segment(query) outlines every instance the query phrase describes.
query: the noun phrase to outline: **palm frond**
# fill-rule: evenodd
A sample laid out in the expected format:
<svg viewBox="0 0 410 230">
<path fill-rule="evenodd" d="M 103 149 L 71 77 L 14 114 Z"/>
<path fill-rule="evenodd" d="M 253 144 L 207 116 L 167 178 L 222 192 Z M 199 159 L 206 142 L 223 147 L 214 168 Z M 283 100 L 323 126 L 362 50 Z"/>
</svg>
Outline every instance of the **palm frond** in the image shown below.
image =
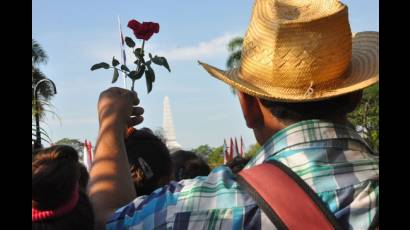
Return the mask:
<svg viewBox="0 0 410 230">
<path fill-rule="evenodd" d="M 37 65 L 41 63 L 46 64 L 48 59 L 48 57 L 46 53 L 39 43 L 36 40 L 32 39 L 32 65 Z"/>
<path fill-rule="evenodd" d="M 228 44 L 228 51 L 230 52 L 234 52 L 241 49 L 242 47 L 243 42 L 243 38 L 241 37 L 236 37 L 232 39 Z"/>
<path fill-rule="evenodd" d="M 241 56 L 242 51 L 241 50 L 237 50 L 239 51 L 236 51 L 230 54 L 226 63 L 227 68 L 231 69 L 234 68 L 238 67 L 240 62 Z"/>
<path fill-rule="evenodd" d="M 50 102 L 43 98 L 38 98 L 37 101 L 33 99 L 32 100 L 32 118 L 34 118 L 38 113 L 41 121 L 42 120 L 43 120 L 46 114 L 47 113 L 48 113 L 54 116 L 53 117 L 58 119 L 59 121 L 60 119 L 60 118 L 57 113 L 54 112 L 55 108 Z M 38 104 L 38 110 L 36 106 L 36 105 L 36 101 Z"/>
<path fill-rule="evenodd" d="M 39 84 L 38 95 L 41 96 L 47 100 L 49 100 L 54 94 L 53 86 L 49 83 L 47 82 L 43 84 Z M 37 68 L 36 67 L 32 67 L 32 97 L 34 97 L 34 88 L 37 83 L 38 82 L 43 79 L 47 79 L 47 76 Z"/>
<path fill-rule="evenodd" d="M 40 127 L 40 133 L 42 137 L 46 137 L 50 142 L 52 141 L 50 137 L 47 132 Z M 36 137 L 36 129 L 32 127 L 32 136 Z"/>
</svg>

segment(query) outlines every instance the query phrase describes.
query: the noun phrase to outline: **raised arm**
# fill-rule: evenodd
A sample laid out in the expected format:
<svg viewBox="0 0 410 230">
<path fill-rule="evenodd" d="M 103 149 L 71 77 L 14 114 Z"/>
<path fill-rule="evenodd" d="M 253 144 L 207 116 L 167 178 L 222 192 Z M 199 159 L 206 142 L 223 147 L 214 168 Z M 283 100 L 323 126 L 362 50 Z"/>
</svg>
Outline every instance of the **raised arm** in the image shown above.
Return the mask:
<svg viewBox="0 0 410 230">
<path fill-rule="evenodd" d="M 139 104 L 139 100 L 136 93 L 131 91 L 119 88 L 110 88 L 100 94 L 98 103 L 99 131 L 96 147 L 95 156 L 91 170 L 88 191 L 94 210 L 97 229 L 105 229 L 105 224 L 114 211 L 130 202 L 136 197 L 136 193 L 133 184 L 129 170 L 129 166 L 124 141 L 124 135 L 127 127 L 134 126 L 143 122 L 143 109 L 140 107 L 133 107 Z"/>
</svg>

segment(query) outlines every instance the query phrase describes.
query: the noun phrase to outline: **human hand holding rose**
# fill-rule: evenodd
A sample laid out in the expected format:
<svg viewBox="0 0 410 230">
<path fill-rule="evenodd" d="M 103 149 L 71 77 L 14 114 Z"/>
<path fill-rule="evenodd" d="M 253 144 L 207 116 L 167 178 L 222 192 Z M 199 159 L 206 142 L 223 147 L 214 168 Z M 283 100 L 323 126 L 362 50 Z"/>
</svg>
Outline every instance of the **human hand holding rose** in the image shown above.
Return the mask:
<svg viewBox="0 0 410 230">
<path fill-rule="evenodd" d="M 138 21 L 133 19 L 128 22 L 128 27 L 133 30 L 134 35 L 138 39 L 143 39 L 141 48 L 135 48 L 135 42 L 129 37 L 125 37 L 125 42 L 128 47 L 132 48 L 136 59 L 134 63 L 137 67 L 131 71 L 126 65 L 121 65 L 120 68 L 116 68 L 121 64 L 113 56 L 112 63 L 112 67 L 108 63 L 102 62 L 94 65 L 91 67 L 91 71 L 102 68 L 106 69 L 113 68 L 114 72 L 113 76 L 112 83 L 116 82 L 119 76 L 119 71 L 125 73 L 132 81 L 131 91 L 134 91 L 134 87 L 135 81 L 141 78 L 145 73 L 147 88 L 147 92 L 150 93 L 152 89 L 152 85 L 155 80 L 155 73 L 151 66 L 152 62 L 157 65 L 164 66 L 170 73 L 170 68 L 168 63 L 165 57 L 153 56 L 149 52 L 149 60 L 145 62 L 144 55 L 144 48 L 145 42 L 151 38 L 153 34 L 159 32 L 159 23 L 147 22 L 139 23 Z"/>
</svg>

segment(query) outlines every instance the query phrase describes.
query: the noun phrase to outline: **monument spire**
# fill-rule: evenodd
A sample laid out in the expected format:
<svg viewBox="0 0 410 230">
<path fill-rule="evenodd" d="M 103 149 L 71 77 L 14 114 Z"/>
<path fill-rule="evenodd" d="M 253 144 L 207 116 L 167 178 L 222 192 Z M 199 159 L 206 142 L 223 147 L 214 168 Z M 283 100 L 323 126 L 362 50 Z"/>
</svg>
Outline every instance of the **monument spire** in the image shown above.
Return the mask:
<svg viewBox="0 0 410 230">
<path fill-rule="evenodd" d="M 172 117 L 170 105 L 168 96 L 165 96 L 164 100 L 163 115 L 163 124 L 164 136 L 166 141 L 166 145 L 170 151 L 171 153 L 181 149 L 181 145 L 177 143 L 176 138 L 175 129 L 174 129 Z"/>
</svg>

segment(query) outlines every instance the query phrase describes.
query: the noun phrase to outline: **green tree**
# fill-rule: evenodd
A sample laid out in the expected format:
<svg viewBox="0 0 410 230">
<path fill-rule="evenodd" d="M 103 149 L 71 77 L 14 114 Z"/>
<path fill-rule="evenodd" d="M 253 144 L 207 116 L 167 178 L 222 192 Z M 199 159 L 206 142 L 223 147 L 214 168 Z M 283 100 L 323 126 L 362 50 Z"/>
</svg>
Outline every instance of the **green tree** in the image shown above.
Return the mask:
<svg viewBox="0 0 410 230">
<path fill-rule="evenodd" d="M 45 113 L 48 112 L 52 114 L 57 118 L 58 118 L 57 114 L 52 111 L 53 106 L 50 102 L 50 100 L 54 94 L 53 86 L 48 82 L 39 85 L 38 92 L 38 96 L 36 101 L 35 96 L 35 92 L 34 90 L 35 86 L 39 81 L 47 78 L 43 72 L 39 68 L 40 64 L 47 64 L 48 57 L 46 53 L 39 43 L 36 40 L 32 39 L 32 119 L 37 115 L 39 116 L 41 122 L 44 122 Z M 44 129 L 40 128 L 42 137 L 40 138 L 44 141 L 50 143 L 52 142 L 47 133 Z M 34 143 L 36 136 L 36 125 L 32 123 L 32 142 Z"/>
<path fill-rule="evenodd" d="M 226 66 L 230 69 L 239 67 L 241 56 L 242 49 L 243 39 L 242 37 L 234 37 L 228 44 L 228 50 L 230 54 L 226 63 Z"/>
<path fill-rule="evenodd" d="M 228 69 L 231 69 L 239 67 L 241 56 L 242 50 L 243 38 L 241 37 L 235 37 L 228 43 L 228 47 L 227 47 L 229 54 L 229 56 L 227 60 L 226 65 Z M 236 95 L 236 89 L 232 87 L 230 87 L 232 94 Z"/>
<path fill-rule="evenodd" d="M 358 130 L 361 135 L 375 152 L 379 153 L 379 84 L 376 84 L 364 90 L 362 100 L 357 109 L 347 116 L 352 123 Z"/>
<path fill-rule="evenodd" d="M 245 151 L 245 157 L 251 157 L 255 156 L 258 150 L 261 146 L 257 143 L 256 144 L 250 145 L 249 149 L 246 153 Z"/>
<path fill-rule="evenodd" d="M 77 139 L 64 138 L 54 143 L 57 145 L 68 145 L 74 148 L 78 153 L 80 157 L 81 160 L 83 156 L 83 153 L 84 143 Z"/>
<path fill-rule="evenodd" d="M 38 101 L 39 105 L 37 110 L 35 106 L 36 102 L 34 96 L 34 88 L 37 82 L 48 77 L 39 69 L 40 64 L 46 64 L 48 60 L 48 57 L 46 53 L 39 43 L 36 40 L 32 39 L 32 116 L 34 117 L 37 112 L 40 116 L 40 118 L 43 118 L 45 112 L 50 110 L 46 110 L 45 107 L 50 107 L 52 104 L 48 103 L 52 96 L 54 95 L 52 86 L 48 83 L 40 84 L 38 92 Z"/>
<path fill-rule="evenodd" d="M 208 159 L 208 163 L 209 165 L 212 169 L 221 165 L 224 163 L 223 150 L 223 146 L 218 146 L 220 147 L 213 148 L 211 153 L 209 154 Z"/>
<path fill-rule="evenodd" d="M 208 145 L 201 145 L 196 148 L 191 150 L 191 151 L 201 155 L 205 157 L 209 157 L 207 156 L 212 153 L 212 148 Z"/>
</svg>

